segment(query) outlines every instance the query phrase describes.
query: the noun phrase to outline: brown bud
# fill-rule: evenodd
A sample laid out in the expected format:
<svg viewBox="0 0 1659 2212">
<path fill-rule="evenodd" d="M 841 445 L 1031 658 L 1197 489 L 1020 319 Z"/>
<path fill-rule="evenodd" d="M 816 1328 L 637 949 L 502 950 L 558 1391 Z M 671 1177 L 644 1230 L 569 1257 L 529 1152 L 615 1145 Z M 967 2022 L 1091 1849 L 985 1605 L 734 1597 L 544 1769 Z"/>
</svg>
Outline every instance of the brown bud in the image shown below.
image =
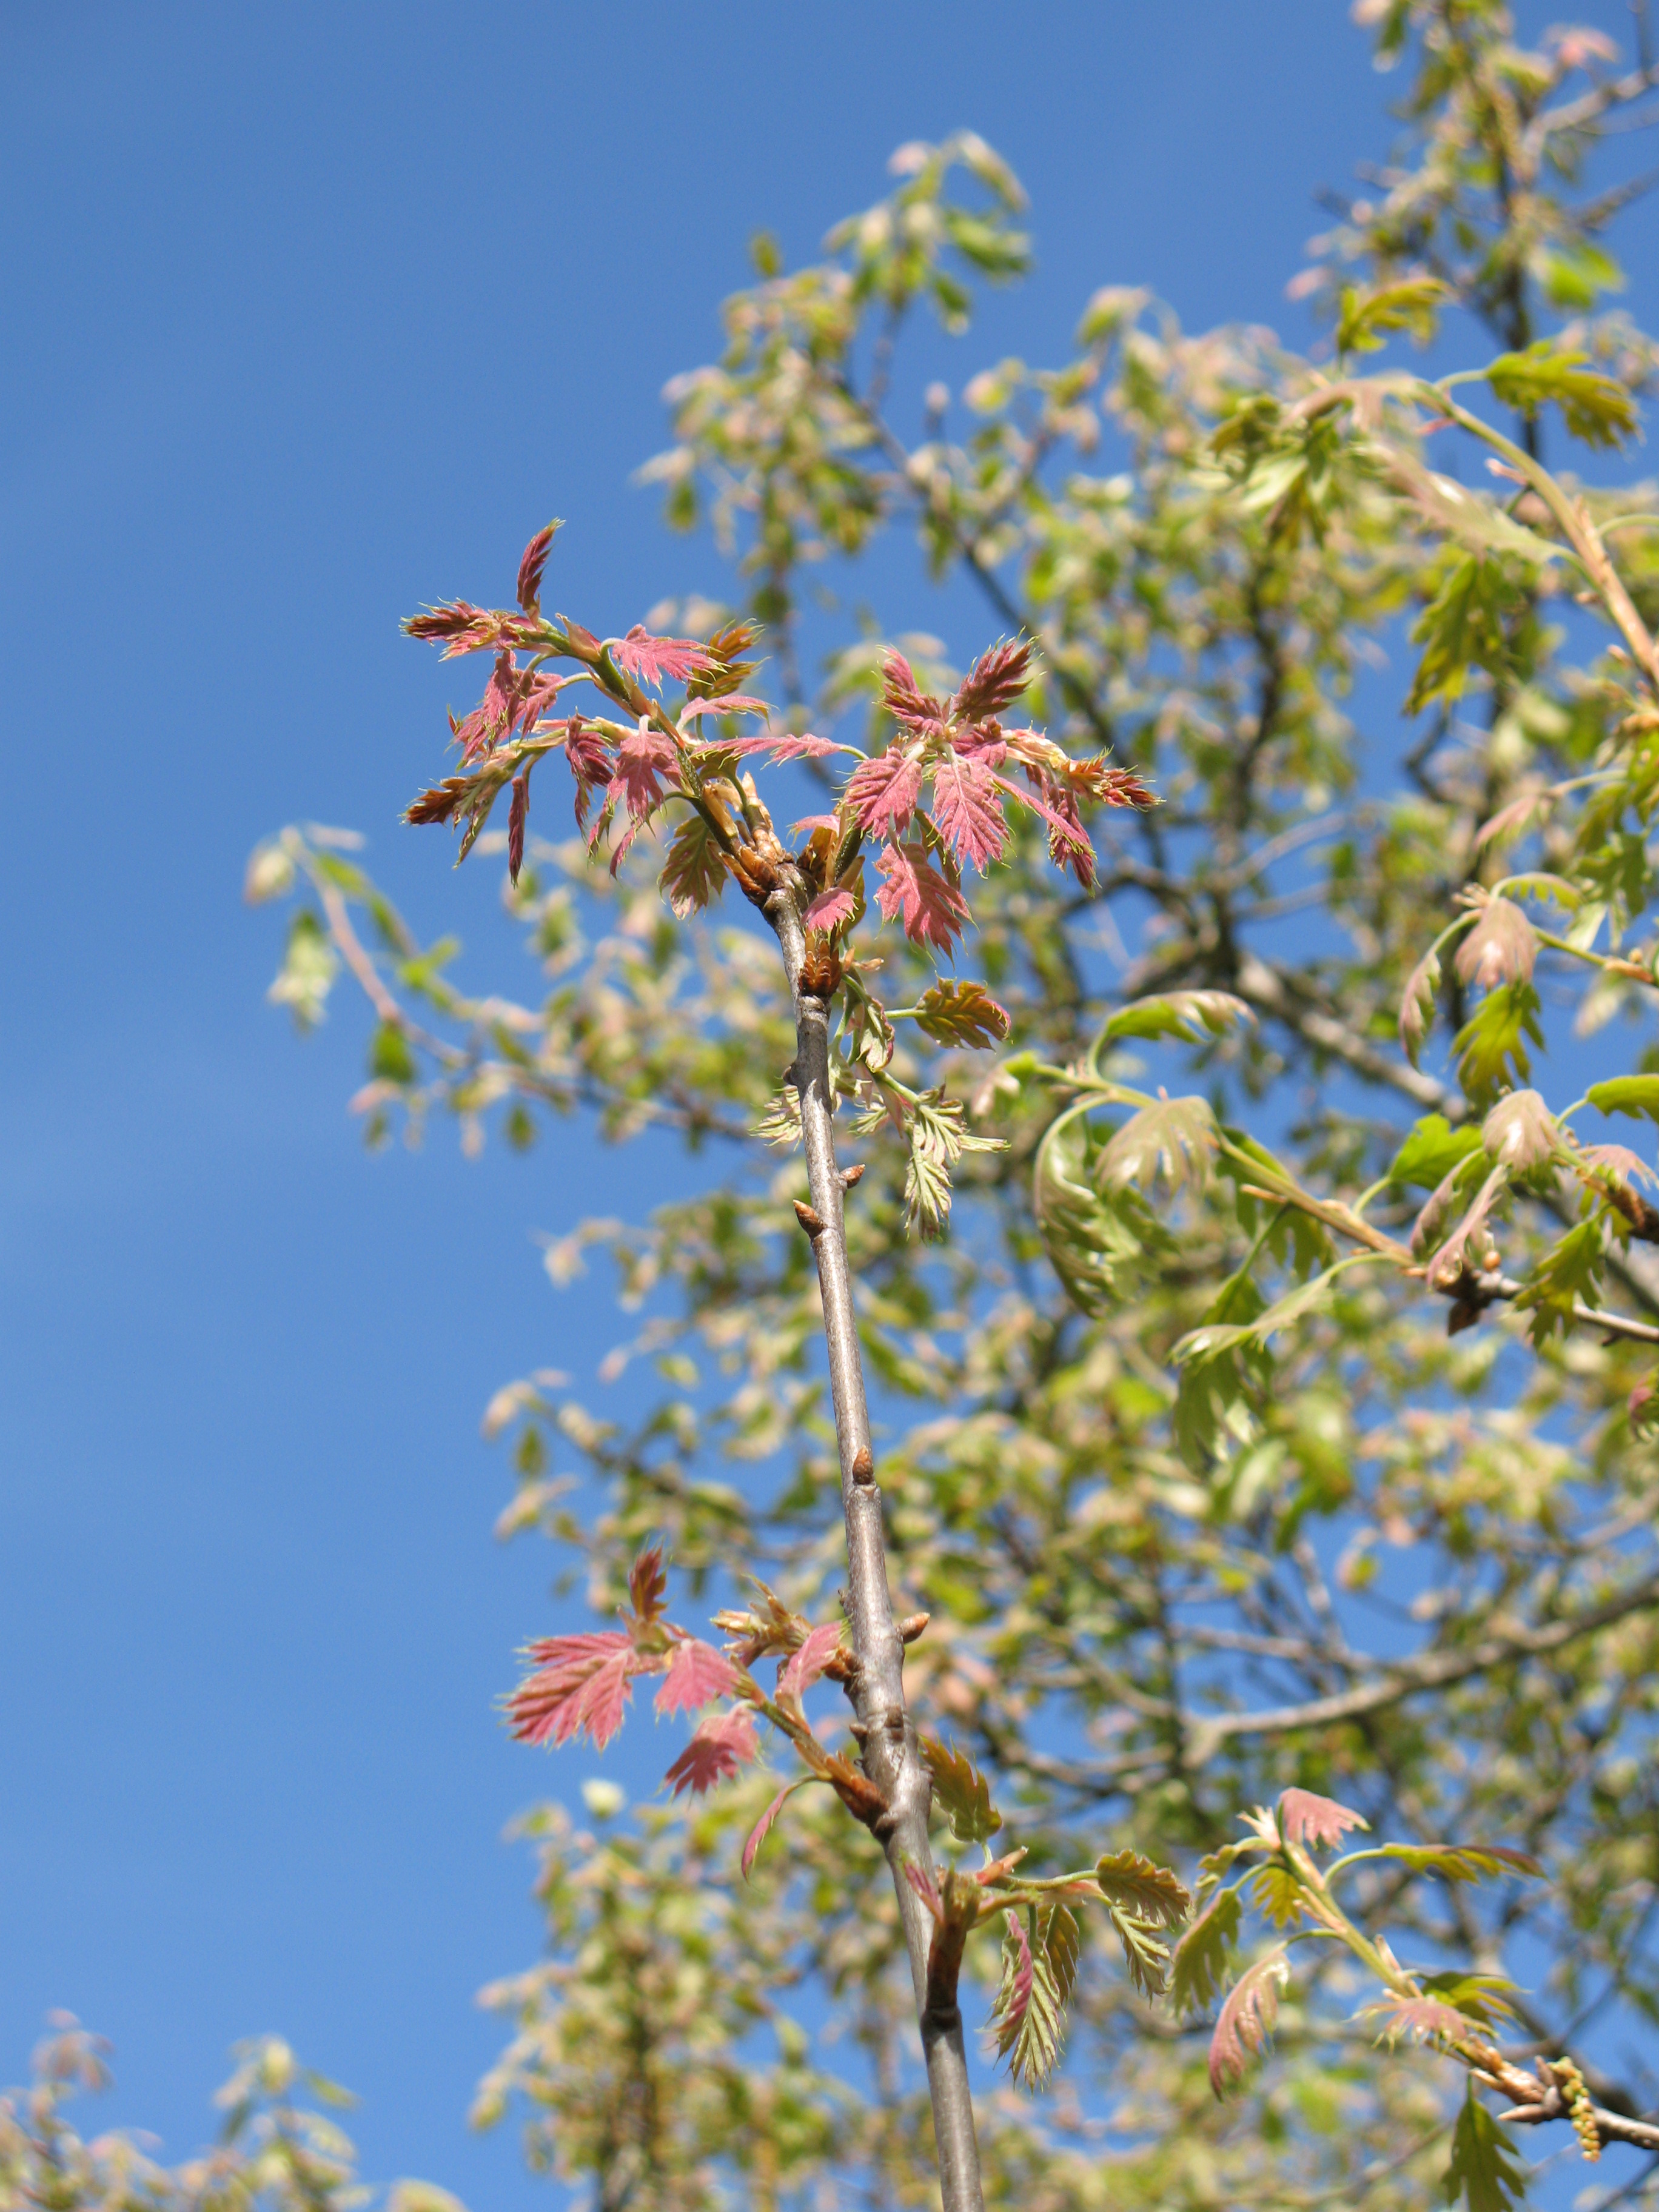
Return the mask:
<svg viewBox="0 0 1659 2212">
<path fill-rule="evenodd" d="M 763 905 L 777 886 L 776 872 L 769 860 L 752 846 L 744 846 L 726 856 L 726 865 L 748 897 L 755 903 Z"/>
<path fill-rule="evenodd" d="M 864 1163 L 855 1164 L 842 1172 L 841 1178 L 844 1189 L 849 1190 L 860 1181 L 866 1170 Z"/>
<path fill-rule="evenodd" d="M 859 1484 L 872 1484 L 874 1480 L 874 1465 L 872 1453 L 867 1446 L 861 1446 L 853 1459 L 850 1472 L 853 1481 Z"/>
<path fill-rule="evenodd" d="M 839 987 L 842 977 L 842 961 L 830 937 L 825 933 L 815 930 L 809 933 L 799 977 L 801 994 L 828 1001 Z"/>
<path fill-rule="evenodd" d="M 908 1645 L 918 1640 L 929 1624 L 931 1616 L 923 1611 L 908 1616 L 897 1624 L 898 1632 L 902 1643 Z"/>
<path fill-rule="evenodd" d="M 821 1218 L 810 1205 L 798 1200 L 793 1201 L 795 1212 L 801 1226 L 811 1238 L 815 1240 L 823 1233 L 824 1224 Z"/>
</svg>

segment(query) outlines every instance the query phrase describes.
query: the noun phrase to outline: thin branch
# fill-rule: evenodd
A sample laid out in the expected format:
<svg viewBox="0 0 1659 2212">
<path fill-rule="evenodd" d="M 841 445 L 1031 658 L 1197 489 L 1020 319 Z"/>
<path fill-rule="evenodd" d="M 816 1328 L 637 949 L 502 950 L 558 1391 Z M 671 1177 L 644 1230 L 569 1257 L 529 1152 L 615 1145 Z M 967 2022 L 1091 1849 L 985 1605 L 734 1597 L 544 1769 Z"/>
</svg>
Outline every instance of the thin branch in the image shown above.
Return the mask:
<svg viewBox="0 0 1659 2212">
<path fill-rule="evenodd" d="M 886 1800 L 886 1811 L 872 1825 L 891 1870 L 912 1974 L 932 2102 L 944 2212 L 982 2212 L 982 2197 L 962 2017 L 953 1988 L 946 1994 L 928 1974 L 933 1921 L 907 1875 L 907 1865 L 931 1878 L 933 1864 L 927 1826 L 932 1784 L 906 1709 L 902 1675 L 903 1644 L 895 1622 L 886 1569 L 881 1493 L 877 1485 L 844 1227 L 845 1187 L 836 1164 L 826 1000 L 801 988 L 805 946 L 799 890 L 787 883 L 766 898 L 764 910 L 779 939 L 797 1018 L 796 1091 L 799 1097 L 811 1217 L 803 1218 L 817 1260 L 841 1470 L 849 1572 L 847 1605 L 854 1658 L 850 1690 L 866 1770 Z"/>
</svg>

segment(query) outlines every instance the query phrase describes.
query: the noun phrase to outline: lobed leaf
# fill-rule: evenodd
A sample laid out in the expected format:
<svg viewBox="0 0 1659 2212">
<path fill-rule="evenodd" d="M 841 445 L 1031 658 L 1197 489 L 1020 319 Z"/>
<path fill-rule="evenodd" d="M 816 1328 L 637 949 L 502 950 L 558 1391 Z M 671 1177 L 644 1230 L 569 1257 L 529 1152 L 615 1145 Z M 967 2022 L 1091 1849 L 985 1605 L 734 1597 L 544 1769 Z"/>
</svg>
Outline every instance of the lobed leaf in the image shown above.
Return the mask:
<svg viewBox="0 0 1659 2212">
<path fill-rule="evenodd" d="M 1254 2058 L 1261 2054 L 1276 2022 L 1281 1991 L 1289 1981 L 1289 1965 L 1282 1948 L 1276 1947 L 1249 1968 L 1228 1996 L 1220 2012 L 1210 2045 L 1208 2067 L 1211 2087 L 1219 2100 L 1242 2083 Z"/>
<path fill-rule="evenodd" d="M 991 1802 L 988 1784 L 965 1753 L 924 1734 L 919 1737 L 919 1747 L 932 1777 L 934 1797 L 957 1838 L 965 1844 L 984 1844 L 1002 1826 L 1002 1817 Z"/>
<path fill-rule="evenodd" d="M 1179 2012 L 1206 2010 L 1220 1993 L 1229 1960 L 1237 1939 L 1242 1915 L 1241 1899 L 1236 1888 L 1220 1890 L 1187 1929 L 1176 1948 L 1171 1963 L 1171 1998 Z"/>
</svg>

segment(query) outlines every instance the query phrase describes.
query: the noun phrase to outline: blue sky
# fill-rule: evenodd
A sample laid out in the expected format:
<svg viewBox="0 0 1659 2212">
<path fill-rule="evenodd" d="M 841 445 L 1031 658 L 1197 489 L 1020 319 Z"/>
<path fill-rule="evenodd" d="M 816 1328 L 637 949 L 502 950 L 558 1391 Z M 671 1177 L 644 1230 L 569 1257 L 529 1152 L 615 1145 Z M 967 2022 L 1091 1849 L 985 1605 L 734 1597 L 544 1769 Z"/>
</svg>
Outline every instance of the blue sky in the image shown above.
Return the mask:
<svg viewBox="0 0 1659 2212">
<path fill-rule="evenodd" d="M 616 1331 L 595 1301 L 554 1297 L 532 1239 L 596 1210 L 636 1213 L 668 1187 L 666 1155 L 606 1155 L 576 1129 L 530 1156 L 363 1155 L 343 1103 L 360 1079 L 365 1025 L 347 1004 L 304 1046 L 264 1000 L 276 930 L 238 902 L 247 848 L 284 820 L 314 817 L 366 830 L 371 864 L 424 931 L 460 930 L 472 976 L 531 988 L 483 869 L 452 878 L 436 843 L 398 835 L 396 812 L 439 758 L 445 673 L 398 635 L 399 616 L 441 595 L 501 596 L 521 543 L 550 511 L 568 517 L 561 602 L 617 630 L 666 593 L 723 588 L 712 550 L 668 537 L 630 471 L 664 441 L 661 385 L 717 347 L 716 302 L 746 277 L 746 238 L 763 224 L 799 258 L 836 216 L 878 196 L 893 145 L 969 123 L 1008 155 L 1032 191 L 1039 273 L 927 369 L 956 382 L 1008 349 L 1055 356 L 1097 284 L 1146 283 L 1195 325 L 1235 317 L 1297 329 L 1282 290 L 1319 218 L 1310 197 L 1390 137 L 1364 43 L 1332 0 L 653 5 L 39 5 L 0 9 L 0 167 L 9 216 L 1 485 L 5 702 L 21 784 L 9 808 L 4 1058 L 0 1066 L 0 2079 L 17 2079 L 47 2008 L 64 2004 L 114 2039 L 119 2086 L 106 2116 L 152 2127 L 176 2157 L 201 2141 L 231 2040 L 269 2026 L 365 2097 L 355 2126 L 372 2175 L 425 2174 L 481 2208 L 531 2202 L 511 2136 L 469 2136 L 465 2106 L 498 2039 L 472 1993 L 536 1952 L 526 1862 L 499 1840 L 514 1810 L 580 1778 L 507 1745 L 490 1711 L 520 1638 L 547 1623 L 546 1557 L 492 1542 L 505 1472 L 477 1438 L 479 1409 L 501 1381 L 546 1363 L 587 1379 Z M 952 625 L 908 562 L 892 562 L 891 627 Z"/>
</svg>

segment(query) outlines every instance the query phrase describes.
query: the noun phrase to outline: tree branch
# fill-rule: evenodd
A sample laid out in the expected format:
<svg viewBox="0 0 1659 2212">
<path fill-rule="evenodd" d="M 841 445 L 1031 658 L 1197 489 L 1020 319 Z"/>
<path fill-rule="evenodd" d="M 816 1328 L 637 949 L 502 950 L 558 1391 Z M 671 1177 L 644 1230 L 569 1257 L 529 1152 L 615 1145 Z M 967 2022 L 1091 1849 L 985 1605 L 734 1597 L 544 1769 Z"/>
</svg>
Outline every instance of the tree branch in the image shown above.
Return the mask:
<svg viewBox="0 0 1659 2212">
<path fill-rule="evenodd" d="M 881 1492 L 877 1486 L 844 1229 L 845 1188 L 835 1161 L 827 1002 L 801 988 L 805 945 L 799 890 L 788 883 L 767 896 L 764 911 L 779 939 L 797 1020 L 796 1091 L 799 1098 L 812 1222 L 805 1220 L 817 1265 L 841 1471 L 849 1573 L 847 1604 L 854 1658 L 851 1693 L 866 1771 L 886 1799 L 886 1812 L 872 1824 L 891 1871 L 911 1969 L 932 2102 L 944 2212 L 983 2212 L 978 2156 L 960 2010 L 935 2004 L 927 1971 L 933 1923 L 906 1874 L 907 1862 L 931 1877 L 933 1866 L 927 1826 L 932 1784 L 906 1709 L 902 1677 L 903 1644 L 894 1619 L 886 1571 Z"/>
</svg>

